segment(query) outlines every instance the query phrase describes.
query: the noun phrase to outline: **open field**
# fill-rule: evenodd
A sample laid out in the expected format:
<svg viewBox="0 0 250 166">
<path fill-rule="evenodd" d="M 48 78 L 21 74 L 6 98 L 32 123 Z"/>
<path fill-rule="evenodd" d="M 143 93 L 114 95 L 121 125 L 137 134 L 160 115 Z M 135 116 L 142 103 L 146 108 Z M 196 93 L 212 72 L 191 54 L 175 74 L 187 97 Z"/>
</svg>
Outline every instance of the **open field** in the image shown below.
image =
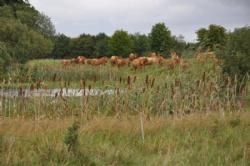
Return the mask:
<svg viewBox="0 0 250 166">
<path fill-rule="evenodd" d="M 250 164 L 250 113 L 249 96 L 250 87 L 248 75 L 242 82 L 235 78 L 223 77 L 220 66 L 208 59 L 205 63 L 192 58 L 186 60 L 189 64 L 187 68 L 178 67 L 171 69 L 163 65 L 156 65 L 146 66 L 138 70 L 134 70 L 129 66 L 120 68 L 114 67 L 109 64 L 102 66 L 79 65 L 63 66 L 60 61 L 48 60 L 31 61 L 21 69 L 13 70 L 9 77 L 1 81 L 0 100 L 0 165 L 240 165 L 244 166 Z M 35 91 L 35 89 L 46 90 L 52 90 L 56 87 L 58 91 L 49 97 L 42 94 L 35 96 L 29 95 L 23 90 Z M 94 96 L 88 95 L 88 91 L 97 89 L 104 90 L 112 90 L 112 94 L 98 94 Z M 82 92 L 80 96 L 67 96 L 66 91 L 73 88 Z M 18 91 L 16 96 L 7 95 L 13 90 Z M 78 128 L 74 128 L 72 124 L 77 124 Z"/>
<path fill-rule="evenodd" d="M 250 112 L 230 113 L 224 115 L 221 113 L 197 113 L 180 118 L 170 117 L 156 117 L 149 120 L 143 117 L 144 137 L 144 144 L 142 137 L 140 116 L 130 116 L 124 115 L 119 118 L 98 116 L 90 120 L 82 120 L 79 124 L 77 149 L 73 152 L 68 152 L 67 147 L 64 142 L 67 129 L 74 121 L 70 118 L 49 120 L 15 119 L 1 119 L 0 124 L 0 165 L 191 165 L 233 165 L 246 166 L 250 164 Z"/>
</svg>

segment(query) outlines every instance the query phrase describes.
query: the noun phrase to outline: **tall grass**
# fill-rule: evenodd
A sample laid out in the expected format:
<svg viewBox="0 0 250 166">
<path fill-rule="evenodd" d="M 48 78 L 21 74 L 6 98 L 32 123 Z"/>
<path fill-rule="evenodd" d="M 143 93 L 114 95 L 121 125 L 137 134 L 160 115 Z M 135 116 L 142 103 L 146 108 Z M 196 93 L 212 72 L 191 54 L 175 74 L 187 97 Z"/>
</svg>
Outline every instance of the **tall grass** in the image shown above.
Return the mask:
<svg viewBox="0 0 250 166">
<path fill-rule="evenodd" d="M 221 73 L 220 67 L 210 62 L 205 63 L 200 63 L 193 59 L 189 61 L 190 65 L 189 68 L 184 70 L 178 67 L 173 70 L 168 69 L 163 66 L 148 66 L 140 71 L 133 71 L 130 67 L 120 69 L 110 66 L 91 67 L 89 66 L 72 66 L 66 69 L 62 66 L 60 67 L 53 64 L 44 63 L 50 66 L 45 69 L 41 67 L 38 71 L 34 71 L 32 67 L 30 68 L 36 76 L 43 72 L 43 77 L 31 81 L 27 80 L 26 87 L 23 87 L 12 79 L 8 81 L 4 80 L 1 85 L 1 89 L 2 93 L 11 89 L 17 84 L 18 96 L 12 97 L 4 95 L 0 97 L 0 115 L 6 117 L 26 117 L 35 116 L 36 118 L 55 117 L 61 118 L 70 115 L 77 115 L 87 117 L 100 114 L 109 115 L 118 115 L 122 113 L 135 114 L 143 111 L 145 114 L 161 116 L 175 115 L 180 116 L 194 112 L 221 112 L 222 114 L 226 111 L 234 112 L 244 110 L 246 103 L 247 97 L 249 97 L 249 76 L 246 76 L 244 82 L 240 82 L 235 78 L 224 77 Z M 59 89 L 57 95 L 50 97 L 42 96 L 25 96 L 23 93 L 25 88 L 29 88 L 30 90 L 42 88 L 49 88 L 46 82 L 49 78 L 59 74 L 54 73 L 58 69 L 63 72 L 60 80 L 53 78 L 52 82 L 60 86 L 58 88 L 68 90 L 78 84 L 77 88 L 85 90 L 80 97 L 69 97 L 63 96 L 62 91 Z M 96 96 L 89 96 L 84 93 L 95 88 L 100 88 L 103 90 L 110 90 L 111 94 L 108 93 L 102 94 L 100 90 Z M 92 77 L 98 78 L 94 83 Z M 98 75 L 99 71 L 104 74 Z M 83 74 L 82 77 L 75 76 Z M 41 62 L 34 65 L 41 65 Z M 30 74 L 26 77 L 33 77 Z M 84 72 L 81 71 L 82 67 Z"/>
<path fill-rule="evenodd" d="M 188 59 L 189 67 L 185 69 L 178 67 L 170 69 L 165 66 L 147 66 L 140 70 L 134 71 L 129 67 L 117 68 L 110 65 L 95 67 L 87 65 L 79 65 L 64 67 L 57 61 L 37 61 L 29 62 L 26 67 L 12 71 L 7 78 L 1 80 L 0 87 L 0 165 L 243 165 L 249 165 L 250 158 L 249 111 L 245 111 L 249 108 L 250 80 L 248 75 L 242 83 L 236 78 L 224 77 L 219 66 L 210 61 L 201 63 L 194 59 Z M 57 93 L 47 97 L 42 94 L 34 96 L 27 94 L 38 89 L 43 90 L 57 88 Z M 66 92 L 74 87 L 83 93 L 79 96 L 65 97 Z M 78 121 L 80 129 L 72 132 L 66 132 L 74 121 Z M 74 144 L 74 154 L 68 149 Z M 88 95 L 91 90 L 98 95 Z M 110 90 L 109 93 L 101 93 L 105 90 Z M 71 145 L 71 138 L 75 139 Z M 74 134 L 78 137 L 69 137 Z M 11 95 L 14 91 L 17 95 Z"/>
<path fill-rule="evenodd" d="M 250 147 L 249 120 L 250 116 L 249 112 L 235 113 L 223 115 L 216 113 L 206 115 L 197 113 L 181 118 L 171 118 L 155 117 L 148 121 L 144 119 L 144 125 L 145 139 L 143 144 L 141 138 L 140 121 L 138 116 L 123 116 L 119 119 L 111 117 L 99 117 L 88 121 L 84 120 L 80 121 L 80 126 L 78 134 L 78 151 L 74 153 L 69 152 L 66 144 L 64 144 L 64 138 L 67 133 L 67 128 L 74 122 L 70 118 L 54 120 L 41 120 L 35 123 L 33 120 L 28 119 L 24 120 L 16 119 L 15 120 L 7 119 L 1 120 L 0 137 L 0 164 L 3 165 L 193 165 L 235 165 L 246 166 L 250 164 Z"/>
</svg>

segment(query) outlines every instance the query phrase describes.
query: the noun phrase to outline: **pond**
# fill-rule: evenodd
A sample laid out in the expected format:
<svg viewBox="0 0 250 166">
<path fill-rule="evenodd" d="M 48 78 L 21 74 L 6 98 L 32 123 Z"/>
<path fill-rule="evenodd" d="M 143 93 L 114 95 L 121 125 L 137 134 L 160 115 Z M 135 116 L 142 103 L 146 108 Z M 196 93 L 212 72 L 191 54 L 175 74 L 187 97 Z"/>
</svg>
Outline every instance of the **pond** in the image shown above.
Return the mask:
<svg viewBox="0 0 250 166">
<path fill-rule="evenodd" d="M 115 90 L 111 89 L 104 90 L 102 89 L 70 89 L 65 88 L 61 89 L 33 89 L 35 90 L 27 89 L 0 89 L 0 97 L 16 97 L 20 96 L 25 97 L 53 97 L 62 96 L 71 97 L 90 96 L 111 95 L 114 94 Z"/>
</svg>

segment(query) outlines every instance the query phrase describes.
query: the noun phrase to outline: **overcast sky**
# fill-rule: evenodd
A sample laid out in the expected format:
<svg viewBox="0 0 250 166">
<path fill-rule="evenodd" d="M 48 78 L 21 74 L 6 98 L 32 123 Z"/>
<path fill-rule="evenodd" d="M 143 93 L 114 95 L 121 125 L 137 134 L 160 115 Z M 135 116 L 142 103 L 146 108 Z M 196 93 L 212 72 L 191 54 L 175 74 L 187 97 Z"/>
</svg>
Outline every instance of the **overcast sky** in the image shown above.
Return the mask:
<svg viewBox="0 0 250 166">
<path fill-rule="evenodd" d="M 57 32 L 65 34 L 72 37 L 76 37 L 82 33 L 96 34 L 102 32 L 112 35 L 115 30 L 122 29 L 132 33 L 138 32 L 148 34 L 155 23 L 164 22 L 171 31 L 173 35 L 183 34 L 186 41 L 195 41 L 196 38 L 195 31 L 202 27 L 206 27 L 210 24 L 219 24 L 232 31 L 235 27 L 250 25 L 250 0 L 30 0 L 30 2 L 35 8 L 49 16 L 52 20 L 56 27 Z"/>
</svg>

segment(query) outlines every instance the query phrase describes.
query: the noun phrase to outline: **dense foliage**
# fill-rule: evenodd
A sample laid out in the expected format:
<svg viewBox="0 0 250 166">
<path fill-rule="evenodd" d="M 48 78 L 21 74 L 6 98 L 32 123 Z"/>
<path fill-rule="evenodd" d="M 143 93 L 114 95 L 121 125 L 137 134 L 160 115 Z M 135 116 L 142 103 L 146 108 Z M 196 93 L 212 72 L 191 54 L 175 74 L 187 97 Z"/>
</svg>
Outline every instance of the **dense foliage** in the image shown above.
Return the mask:
<svg viewBox="0 0 250 166">
<path fill-rule="evenodd" d="M 165 54 L 170 52 L 171 46 L 171 33 L 165 25 L 164 23 L 159 23 L 153 26 L 150 34 L 151 44 L 151 50 L 157 53 L 165 53 Z"/>
<path fill-rule="evenodd" d="M 124 57 L 128 55 L 131 51 L 132 53 L 132 41 L 127 32 L 122 30 L 117 30 L 113 35 L 111 38 L 110 42 L 110 46 L 112 54 L 116 55 L 120 55 Z"/>
<path fill-rule="evenodd" d="M 2 64 L 17 63 L 23 63 L 31 59 L 40 58 L 44 58 L 49 56 L 53 48 L 53 43 L 51 39 L 55 33 L 55 29 L 49 17 L 39 12 L 26 1 L 13 1 L 7 0 L 5 1 L 0 1 L 0 33 L 1 51 L 1 58 Z"/>
<path fill-rule="evenodd" d="M 235 32 L 229 33 L 229 38 L 227 42 L 226 48 L 221 53 L 221 57 L 225 60 L 223 68 L 226 73 L 233 76 L 237 74 L 241 77 L 245 76 L 245 75 L 250 73 L 250 26 L 245 26 L 247 27 L 237 28 L 233 31 Z"/>
<path fill-rule="evenodd" d="M 202 51 L 213 51 L 217 49 L 221 49 L 225 46 L 227 38 L 226 34 L 226 30 L 224 27 L 217 25 L 215 25 L 211 24 L 208 29 L 203 28 L 199 29 L 196 33 L 197 35 L 198 47 L 199 45 L 198 49 Z"/>
</svg>

